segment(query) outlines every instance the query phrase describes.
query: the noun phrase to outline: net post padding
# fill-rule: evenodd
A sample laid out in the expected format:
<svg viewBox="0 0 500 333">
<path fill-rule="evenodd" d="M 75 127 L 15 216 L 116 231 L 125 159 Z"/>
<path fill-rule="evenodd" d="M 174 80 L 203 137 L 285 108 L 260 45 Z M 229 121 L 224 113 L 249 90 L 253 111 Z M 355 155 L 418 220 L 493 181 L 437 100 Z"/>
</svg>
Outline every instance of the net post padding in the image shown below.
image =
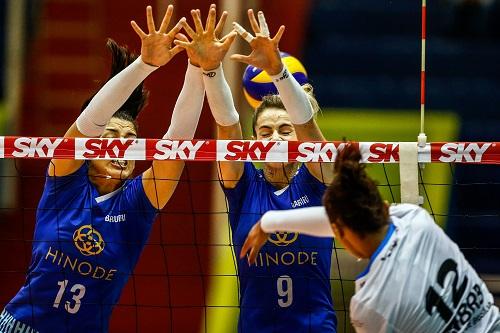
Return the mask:
<svg viewBox="0 0 500 333">
<path fill-rule="evenodd" d="M 423 204 L 423 198 L 419 195 L 418 178 L 418 144 L 414 142 L 401 142 L 399 145 L 399 153 L 400 163 L 399 167 L 400 175 L 400 179 L 401 203 Z"/>
</svg>

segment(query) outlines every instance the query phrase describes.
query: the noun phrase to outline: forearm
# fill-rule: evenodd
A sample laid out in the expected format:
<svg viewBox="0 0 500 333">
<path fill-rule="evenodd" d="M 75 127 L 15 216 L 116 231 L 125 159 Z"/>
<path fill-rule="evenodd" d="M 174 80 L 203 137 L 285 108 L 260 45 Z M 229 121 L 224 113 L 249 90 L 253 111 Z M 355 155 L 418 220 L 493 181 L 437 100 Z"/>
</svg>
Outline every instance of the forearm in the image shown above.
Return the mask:
<svg viewBox="0 0 500 333">
<path fill-rule="evenodd" d="M 138 85 L 151 73 L 158 68 L 144 63 L 139 57 L 131 64 L 108 81 L 91 100 L 89 104 L 76 120 L 77 129 L 85 136 L 99 136 L 108 122 L 116 111 L 124 104 Z"/>
<path fill-rule="evenodd" d="M 284 65 L 280 73 L 271 76 L 272 80 L 278 91 L 281 99 L 284 105 L 292 123 L 295 125 L 307 124 L 313 117 L 314 113 L 313 109 L 306 93 L 297 81 Z"/>
<path fill-rule="evenodd" d="M 180 139 L 189 140 L 193 139 L 199 120 L 203 106 L 205 91 L 201 68 L 195 66 L 190 63 L 188 63 L 183 86 L 179 95 L 173 111 L 170 126 L 164 138 L 171 139 Z"/>
<path fill-rule="evenodd" d="M 279 231 L 295 232 L 318 237 L 333 237 L 333 233 L 329 219 L 323 206 L 316 207 L 311 207 L 296 209 L 273 211 L 269 211 L 264 214 L 261 219 L 261 226 L 263 231 L 267 233 L 273 233 Z"/>
<path fill-rule="evenodd" d="M 235 107 L 230 88 L 224 76 L 222 65 L 219 66 L 219 67 L 213 70 L 203 72 L 203 78 L 208 100 L 212 114 L 217 124 L 223 126 L 232 126 L 239 122 L 239 115 Z"/>
</svg>

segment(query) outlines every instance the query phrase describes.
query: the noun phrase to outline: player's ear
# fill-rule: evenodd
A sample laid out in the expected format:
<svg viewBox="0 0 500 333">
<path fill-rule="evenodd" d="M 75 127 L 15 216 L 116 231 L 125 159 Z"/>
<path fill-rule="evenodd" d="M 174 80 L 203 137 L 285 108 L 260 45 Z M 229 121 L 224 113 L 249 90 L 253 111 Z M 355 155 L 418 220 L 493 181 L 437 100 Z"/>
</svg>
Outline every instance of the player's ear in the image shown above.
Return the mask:
<svg viewBox="0 0 500 333">
<path fill-rule="evenodd" d="M 390 204 L 387 200 L 384 200 L 384 207 L 386 215 L 387 216 L 389 216 L 389 212 Z"/>
<path fill-rule="evenodd" d="M 331 227 L 335 238 L 340 239 L 342 239 L 344 234 L 344 233 L 341 227 L 338 226 L 337 223 L 333 222 L 335 223 L 331 223 Z"/>
</svg>

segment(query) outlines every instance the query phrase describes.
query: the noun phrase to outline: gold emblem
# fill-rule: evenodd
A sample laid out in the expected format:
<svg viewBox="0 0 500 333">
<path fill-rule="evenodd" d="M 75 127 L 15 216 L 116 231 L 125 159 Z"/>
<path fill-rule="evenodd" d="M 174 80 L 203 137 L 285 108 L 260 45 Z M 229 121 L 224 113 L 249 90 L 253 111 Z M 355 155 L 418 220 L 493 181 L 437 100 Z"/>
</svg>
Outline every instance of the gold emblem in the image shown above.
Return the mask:
<svg viewBox="0 0 500 333">
<path fill-rule="evenodd" d="M 278 232 L 269 235 L 268 240 L 272 243 L 278 246 L 287 246 L 295 241 L 298 237 L 298 233 Z"/>
<path fill-rule="evenodd" d="M 84 225 L 79 228 L 74 232 L 73 237 L 74 243 L 80 252 L 82 254 L 86 256 L 96 255 L 102 252 L 104 248 L 105 243 L 101 235 L 93 226 L 89 225 Z"/>
</svg>

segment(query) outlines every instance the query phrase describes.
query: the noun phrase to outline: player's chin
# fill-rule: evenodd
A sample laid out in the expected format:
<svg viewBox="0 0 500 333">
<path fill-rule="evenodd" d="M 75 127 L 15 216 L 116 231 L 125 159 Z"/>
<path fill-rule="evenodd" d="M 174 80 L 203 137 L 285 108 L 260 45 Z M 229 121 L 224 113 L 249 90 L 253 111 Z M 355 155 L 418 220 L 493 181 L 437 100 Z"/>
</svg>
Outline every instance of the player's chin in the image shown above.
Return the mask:
<svg viewBox="0 0 500 333">
<path fill-rule="evenodd" d="M 294 163 L 290 162 L 282 163 L 284 162 L 266 162 L 265 165 L 270 168 L 277 169 L 281 169 L 285 168 L 290 165 Z"/>
<path fill-rule="evenodd" d="M 107 170 L 106 174 L 110 176 L 112 178 L 110 179 L 120 180 L 122 181 L 128 179 L 131 175 L 133 171 L 133 167 L 128 167 L 123 169 L 119 169 L 114 167 L 108 167 Z"/>
</svg>

